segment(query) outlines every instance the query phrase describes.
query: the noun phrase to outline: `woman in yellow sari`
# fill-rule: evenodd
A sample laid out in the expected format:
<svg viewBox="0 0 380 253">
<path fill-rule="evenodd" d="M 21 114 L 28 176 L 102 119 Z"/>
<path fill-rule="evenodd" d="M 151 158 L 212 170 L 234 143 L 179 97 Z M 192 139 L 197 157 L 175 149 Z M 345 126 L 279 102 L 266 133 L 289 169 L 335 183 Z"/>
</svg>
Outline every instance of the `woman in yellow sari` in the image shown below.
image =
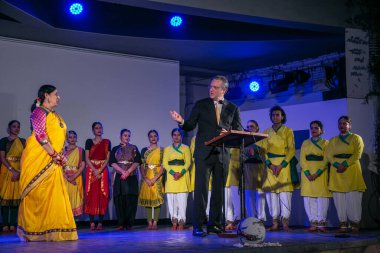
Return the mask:
<svg viewBox="0 0 380 253">
<path fill-rule="evenodd" d="M 155 130 L 150 130 L 148 133 L 148 138 L 150 143 L 149 147 L 143 148 L 141 154 L 143 163 L 140 167 L 140 171 L 142 178 L 141 187 L 138 202 L 139 206 L 145 206 L 146 210 L 148 225 L 147 230 L 157 230 L 157 224 L 159 216 L 160 211 L 160 207 L 163 203 L 163 198 L 164 188 L 162 184 L 161 178 L 163 171 L 162 163 L 163 153 L 163 149 L 157 145 L 159 138 L 158 132 Z"/>
<path fill-rule="evenodd" d="M 79 216 L 83 214 L 84 202 L 84 195 L 83 188 L 82 173 L 84 169 L 85 165 L 85 157 L 83 149 L 77 146 L 76 147 L 77 137 L 77 133 L 71 129 L 68 133 L 67 137 L 68 146 L 65 147 L 65 155 L 67 155 L 67 164 L 63 167 L 64 169 L 65 184 L 67 189 L 72 210 L 74 216 Z"/>
<path fill-rule="evenodd" d="M 5 137 L 0 140 L 0 160 L 1 164 L 0 175 L 0 200 L 2 219 L 3 227 L 2 232 L 14 232 L 17 225 L 17 218 L 18 206 L 20 202 L 19 186 L 20 168 L 20 160 L 22 152 L 25 146 L 25 139 L 19 138 L 18 136 L 20 129 L 20 122 L 16 120 L 11 120 L 8 125 L 8 129 L 9 136 Z"/>
<path fill-rule="evenodd" d="M 37 99 L 32 107 L 32 113 L 30 118 L 33 131 L 31 135 L 27 140 L 26 147 L 23 152 L 21 160 L 20 190 L 21 196 L 21 200 L 18 217 L 18 225 L 17 232 L 20 239 L 28 241 L 53 241 L 76 240 L 78 239 L 76 226 L 74 220 L 69 199 L 65 185 L 62 169 L 62 165 L 66 163 L 66 158 L 62 153 L 66 135 L 66 125 L 62 118 L 54 110 L 60 99 L 56 88 L 51 85 L 42 85 L 39 90 Z"/>
</svg>

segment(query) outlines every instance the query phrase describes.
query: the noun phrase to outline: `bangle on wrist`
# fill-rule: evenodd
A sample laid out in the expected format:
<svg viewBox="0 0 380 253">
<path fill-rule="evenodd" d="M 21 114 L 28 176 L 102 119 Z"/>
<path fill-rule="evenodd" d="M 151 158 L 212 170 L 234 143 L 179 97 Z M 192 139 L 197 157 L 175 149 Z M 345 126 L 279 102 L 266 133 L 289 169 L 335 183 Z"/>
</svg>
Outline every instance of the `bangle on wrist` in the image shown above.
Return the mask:
<svg viewBox="0 0 380 253">
<path fill-rule="evenodd" d="M 41 140 L 40 143 L 41 146 L 43 146 L 47 144 L 48 144 L 48 140 L 46 138 L 45 140 Z"/>
<path fill-rule="evenodd" d="M 54 150 L 53 154 L 51 154 L 49 155 L 53 158 L 56 158 L 58 155 L 58 153 Z"/>
</svg>

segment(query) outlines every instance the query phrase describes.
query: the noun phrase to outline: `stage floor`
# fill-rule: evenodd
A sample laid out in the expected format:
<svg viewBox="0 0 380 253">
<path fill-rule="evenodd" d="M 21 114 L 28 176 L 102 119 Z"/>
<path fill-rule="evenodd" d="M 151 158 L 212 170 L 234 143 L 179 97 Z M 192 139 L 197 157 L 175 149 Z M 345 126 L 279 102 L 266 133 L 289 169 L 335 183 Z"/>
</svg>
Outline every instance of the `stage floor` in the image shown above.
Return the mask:
<svg viewBox="0 0 380 253">
<path fill-rule="evenodd" d="M 176 231 L 171 231 L 169 226 L 162 226 L 156 231 L 145 230 L 145 226 L 138 226 L 130 231 L 116 231 L 114 227 L 106 227 L 104 231 L 96 232 L 91 232 L 86 228 L 80 228 L 78 232 L 79 236 L 79 241 L 59 242 L 21 242 L 16 234 L 0 233 L 0 252 L 20 252 L 24 253 L 47 252 L 61 253 L 74 252 L 88 253 L 99 252 L 161 252 L 178 252 L 182 253 L 193 252 L 232 252 L 236 253 L 245 252 L 322 252 L 380 252 L 380 230 L 364 231 L 356 235 L 350 234 L 349 238 L 337 238 L 333 232 L 325 233 L 310 233 L 304 232 L 304 229 L 294 229 L 290 232 L 267 232 L 265 242 L 275 243 L 279 242 L 282 246 L 270 246 L 258 248 L 245 247 L 241 248 L 234 246 L 240 242 L 238 238 L 220 238 L 215 235 L 210 235 L 204 238 L 201 238 L 192 236 L 192 230 Z"/>
</svg>

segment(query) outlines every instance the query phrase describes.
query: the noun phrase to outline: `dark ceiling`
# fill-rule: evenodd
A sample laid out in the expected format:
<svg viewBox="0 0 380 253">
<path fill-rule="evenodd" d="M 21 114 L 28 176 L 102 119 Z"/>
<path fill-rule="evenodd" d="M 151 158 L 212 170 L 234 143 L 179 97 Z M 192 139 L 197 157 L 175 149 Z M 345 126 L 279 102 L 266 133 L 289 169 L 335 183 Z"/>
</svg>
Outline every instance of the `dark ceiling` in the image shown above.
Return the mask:
<svg viewBox="0 0 380 253">
<path fill-rule="evenodd" d="M 344 52 L 344 29 L 340 28 L 288 22 L 278 20 L 248 19 L 244 16 L 221 13 L 209 12 L 202 10 L 178 8 L 176 12 L 169 11 L 171 6 L 143 1 L 76 1 L 83 3 L 84 10 L 82 15 L 74 16 L 68 12 L 69 5 L 74 1 L 64 0 L 30 0 L 26 1 L 14 0 L 0 0 L 0 36 L 16 38 L 84 48 L 150 57 L 161 58 L 180 61 L 182 75 L 208 76 L 218 73 L 230 73 L 274 65 L 295 60 L 299 60 L 333 52 Z M 185 22 L 178 28 L 171 27 L 168 22 L 173 14 L 180 14 Z"/>
</svg>

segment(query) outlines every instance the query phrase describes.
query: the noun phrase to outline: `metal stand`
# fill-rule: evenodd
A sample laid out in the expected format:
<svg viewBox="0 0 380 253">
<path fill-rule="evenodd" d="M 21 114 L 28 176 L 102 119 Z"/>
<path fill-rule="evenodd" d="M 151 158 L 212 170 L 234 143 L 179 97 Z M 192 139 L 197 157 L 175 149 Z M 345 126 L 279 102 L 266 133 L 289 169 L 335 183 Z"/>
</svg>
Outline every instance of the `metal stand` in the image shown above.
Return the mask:
<svg viewBox="0 0 380 253">
<path fill-rule="evenodd" d="M 224 150 L 226 147 L 231 148 L 240 148 L 240 166 L 241 177 L 239 186 L 241 202 L 241 215 L 244 219 L 246 215 L 245 208 L 245 188 L 244 184 L 243 161 L 243 155 L 245 144 L 249 145 L 255 142 L 263 139 L 268 137 L 268 134 L 254 133 L 248 132 L 235 130 L 231 130 L 205 142 L 206 146 L 222 147 L 223 173 L 222 171 L 223 183 L 226 176 L 224 172 L 225 171 L 224 156 Z M 225 183 L 223 187 L 222 199 L 223 203 L 222 208 L 222 222 L 225 226 Z M 228 233 L 221 233 L 217 235 L 220 237 L 225 237 L 229 238 L 238 236 L 236 234 Z"/>
<path fill-rule="evenodd" d="M 242 142 L 240 148 L 240 156 L 239 163 L 240 161 L 240 166 L 239 173 L 240 171 L 239 184 L 240 199 L 241 215 L 241 220 L 245 219 L 246 218 L 245 199 L 245 186 L 244 167 L 244 150 L 245 144 L 244 139 L 243 137 Z"/>
</svg>

